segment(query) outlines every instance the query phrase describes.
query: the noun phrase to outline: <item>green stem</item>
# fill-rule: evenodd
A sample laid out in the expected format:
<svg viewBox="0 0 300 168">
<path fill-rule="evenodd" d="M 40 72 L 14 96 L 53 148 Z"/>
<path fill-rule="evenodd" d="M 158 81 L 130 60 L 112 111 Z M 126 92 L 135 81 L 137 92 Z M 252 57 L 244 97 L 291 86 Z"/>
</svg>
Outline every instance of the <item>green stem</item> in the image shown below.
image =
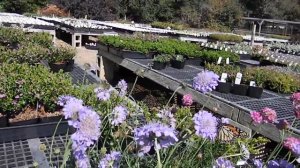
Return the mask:
<svg viewBox="0 0 300 168">
<path fill-rule="evenodd" d="M 49 158 L 51 166 L 53 167 L 52 160 L 51 161 L 52 153 L 53 149 L 51 148 L 53 148 L 54 138 L 59 125 L 62 120 L 62 118 L 61 118 L 56 126 L 54 133 L 52 137 L 52 139 L 50 147 L 50 154 Z"/>
<path fill-rule="evenodd" d="M 157 162 L 158 160 L 157 167 L 158 168 L 162 168 L 162 163 L 161 162 L 160 155 L 157 142 L 157 138 L 155 138 L 155 149 L 157 157 Z"/>
<path fill-rule="evenodd" d="M 174 96 L 178 90 L 182 88 L 182 86 L 178 86 L 180 87 L 177 87 L 175 91 L 174 91 L 172 95 L 168 101 L 166 105 L 168 108 L 169 104 Z"/>
<path fill-rule="evenodd" d="M 137 81 L 139 77 L 138 74 L 136 77 L 133 85 L 130 92 L 129 91 L 129 95 L 130 97 L 136 85 Z"/>
</svg>

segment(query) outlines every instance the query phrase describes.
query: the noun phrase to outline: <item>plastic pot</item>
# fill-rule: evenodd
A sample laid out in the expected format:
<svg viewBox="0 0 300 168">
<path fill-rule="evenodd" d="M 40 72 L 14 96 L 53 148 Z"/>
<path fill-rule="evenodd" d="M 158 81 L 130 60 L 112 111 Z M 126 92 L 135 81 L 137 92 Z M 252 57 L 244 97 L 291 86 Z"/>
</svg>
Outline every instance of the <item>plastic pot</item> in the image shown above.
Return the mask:
<svg viewBox="0 0 300 168">
<path fill-rule="evenodd" d="M 216 89 L 218 92 L 225 93 L 230 93 L 232 86 L 232 84 L 227 82 L 226 83 L 222 82 L 218 82 L 218 85 Z"/>
<path fill-rule="evenodd" d="M 50 117 L 44 117 L 40 118 L 40 123 L 47 123 L 58 122 L 62 119 L 62 121 L 65 120 L 61 118 L 63 118 L 63 116 L 52 116 Z"/>
<path fill-rule="evenodd" d="M 34 119 L 33 119 L 22 121 L 13 122 L 9 122 L 9 125 L 10 127 L 15 126 L 19 126 L 28 125 L 37 124 L 38 122 L 38 118 Z"/>
<path fill-rule="evenodd" d="M 65 72 L 71 72 L 73 70 L 74 64 L 74 60 L 72 59 L 73 60 L 68 60 L 61 63 L 49 63 L 49 64 L 51 71 L 56 72 L 60 72 L 58 71 L 63 70 Z"/>
<path fill-rule="evenodd" d="M 182 69 L 183 69 L 185 65 L 185 61 L 181 62 L 182 61 L 172 60 L 171 61 L 171 65 L 173 68 Z"/>
<path fill-rule="evenodd" d="M 121 50 L 120 52 L 123 58 L 134 59 L 146 59 L 148 58 L 147 55 L 143 54 L 143 53 L 136 51 L 125 50 Z"/>
<path fill-rule="evenodd" d="M 166 63 L 164 62 L 165 63 L 154 61 L 153 60 L 153 64 L 152 68 L 156 70 L 161 70 L 166 68 Z"/>
<path fill-rule="evenodd" d="M 263 88 L 259 87 L 249 86 L 248 93 L 247 95 L 250 97 L 255 98 L 261 98 L 263 92 Z"/>
<path fill-rule="evenodd" d="M 103 44 L 97 43 L 97 48 L 98 46 L 99 50 L 107 52 L 109 51 L 109 47 L 108 46 Z"/>
<path fill-rule="evenodd" d="M 233 89 L 232 87 L 231 93 L 238 95 L 246 96 L 248 91 L 249 86 L 248 85 L 240 84 L 234 84 Z"/>
<path fill-rule="evenodd" d="M 8 123 L 8 120 L 6 115 L 2 116 L 0 118 L 0 128 L 5 127 L 7 127 Z"/>
</svg>

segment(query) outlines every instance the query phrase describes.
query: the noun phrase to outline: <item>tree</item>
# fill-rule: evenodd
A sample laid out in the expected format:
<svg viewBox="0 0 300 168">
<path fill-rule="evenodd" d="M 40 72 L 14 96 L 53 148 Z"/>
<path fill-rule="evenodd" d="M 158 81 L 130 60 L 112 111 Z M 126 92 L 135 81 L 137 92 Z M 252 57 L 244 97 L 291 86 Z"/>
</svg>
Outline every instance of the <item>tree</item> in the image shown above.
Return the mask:
<svg viewBox="0 0 300 168">
<path fill-rule="evenodd" d="M 10 12 L 23 14 L 21 13 L 35 13 L 40 7 L 44 7 L 47 3 L 49 1 L 45 0 L 2 0 L 2 7 L 5 12 Z"/>
</svg>

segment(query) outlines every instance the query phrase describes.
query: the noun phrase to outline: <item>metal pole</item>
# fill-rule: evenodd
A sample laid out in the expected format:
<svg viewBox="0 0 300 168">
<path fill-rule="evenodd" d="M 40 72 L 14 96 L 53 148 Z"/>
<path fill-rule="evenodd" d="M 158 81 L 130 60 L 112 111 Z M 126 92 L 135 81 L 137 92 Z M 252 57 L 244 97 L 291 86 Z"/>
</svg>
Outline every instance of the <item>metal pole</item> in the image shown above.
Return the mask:
<svg viewBox="0 0 300 168">
<path fill-rule="evenodd" d="M 253 26 L 251 40 L 251 46 L 255 45 L 254 44 L 255 35 L 256 29 L 256 25 L 253 21 Z"/>
</svg>

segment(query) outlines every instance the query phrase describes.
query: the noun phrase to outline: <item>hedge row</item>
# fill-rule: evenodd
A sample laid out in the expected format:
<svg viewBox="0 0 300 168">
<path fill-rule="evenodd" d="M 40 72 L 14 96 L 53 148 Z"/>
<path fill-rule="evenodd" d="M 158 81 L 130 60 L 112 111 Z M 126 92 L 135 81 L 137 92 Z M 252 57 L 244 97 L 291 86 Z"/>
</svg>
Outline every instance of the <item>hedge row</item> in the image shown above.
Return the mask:
<svg viewBox="0 0 300 168">
<path fill-rule="evenodd" d="M 239 43 L 243 41 L 243 37 L 238 35 L 228 34 L 210 34 L 209 37 L 210 39 L 222 42 L 234 42 Z"/>
</svg>

